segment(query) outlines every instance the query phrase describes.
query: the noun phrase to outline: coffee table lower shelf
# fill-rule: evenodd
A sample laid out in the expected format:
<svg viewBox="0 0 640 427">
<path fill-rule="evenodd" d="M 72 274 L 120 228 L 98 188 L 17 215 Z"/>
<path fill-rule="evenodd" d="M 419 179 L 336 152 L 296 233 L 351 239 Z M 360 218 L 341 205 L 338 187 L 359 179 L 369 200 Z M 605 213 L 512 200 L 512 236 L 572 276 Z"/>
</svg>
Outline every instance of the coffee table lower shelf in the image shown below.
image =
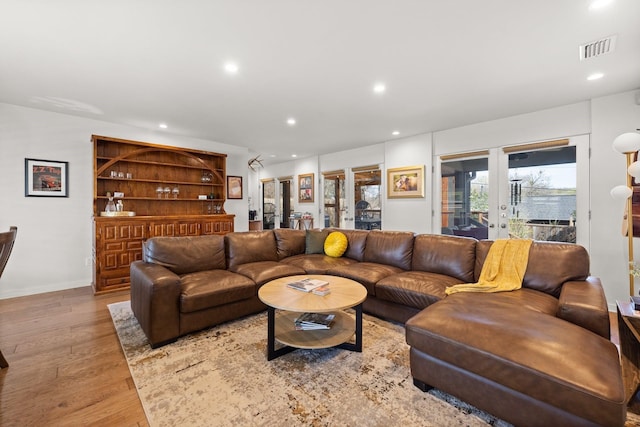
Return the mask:
<svg viewBox="0 0 640 427">
<path fill-rule="evenodd" d="M 268 332 L 267 359 L 271 360 L 298 349 L 317 349 L 335 347 L 358 352 L 362 352 L 362 303 L 354 307 L 355 313 L 355 319 L 347 313 L 342 311 L 333 312 L 336 316 L 330 330 L 296 330 L 294 320 L 302 313 L 286 311 L 279 311 L 276 315 L 274 307 L 268 307 Z M 349 342 L 355 333 L 355 343 Z M 277 342 L 283 345 L 276 349 Z"/>
</svg>

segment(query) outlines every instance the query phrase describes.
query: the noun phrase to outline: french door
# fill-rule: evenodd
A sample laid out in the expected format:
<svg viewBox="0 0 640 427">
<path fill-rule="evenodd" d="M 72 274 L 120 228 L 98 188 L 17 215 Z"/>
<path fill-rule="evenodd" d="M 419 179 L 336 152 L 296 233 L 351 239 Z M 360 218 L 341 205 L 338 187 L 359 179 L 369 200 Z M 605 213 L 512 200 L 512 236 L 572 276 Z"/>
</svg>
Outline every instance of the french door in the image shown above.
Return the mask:
<svg viewBox="0 0 640 427">
<path fill-rule="evenodd" d="M 469 153 L 440 156 L 439 163 L 441 182 L 441 204 L 440 215 L 434 222 L 439 223 L 442 234 L 449 234 L 493 239 L 514 237 L 578 243 L 588 248 L 589 237 L 588 136 L 582 136 L 568 139 L 497 148 Z"/>
<path fill-rule="evenodd" d="M 290 216 L 292 212 L 293 200 L 293 194 L 291 189 L 292 185 L 292 177 L 287 177 L 285 178 L 280 178 L 278 179 L 280 187 L 279 196 L 280 228 L 290 228 Z"/>
<path fill-rule="evenodd" d="M 346 178 L 344 170 L 338 170 L 323 173 L 323 186 L 324 196 L 323 201 L 325 220 L 324 226 L 340 228 L 345 228 L 345 224 L 347 216 L 345 213 L 348 213 L 346 195 L 347 195 L 346 186 Z"/>
<path fill-rule="evenodd" d="M 325 221 L 329 226 L 350 229 L 365 229 L 369 230 L 382 228 L 382 179 L 381 168 L 377 165 L 372 166 L 360 167 L 342 170 L 323 172 L 324 206 Z"/>
<path fill-rule="evenodd" d="M 276 213 L 276 182 L 272 179 L 262 180 L 262 195 L 263 229 L 275 229 Z"/>
<path fill-rule="evenodd" d="M 381 171 L 378 165 L 364 167 L 352 168 L 353 196 L 353 227 L 356 229 L 362 229 L 367 230 L 382 229 L 382 176 Z"/>
</svg>

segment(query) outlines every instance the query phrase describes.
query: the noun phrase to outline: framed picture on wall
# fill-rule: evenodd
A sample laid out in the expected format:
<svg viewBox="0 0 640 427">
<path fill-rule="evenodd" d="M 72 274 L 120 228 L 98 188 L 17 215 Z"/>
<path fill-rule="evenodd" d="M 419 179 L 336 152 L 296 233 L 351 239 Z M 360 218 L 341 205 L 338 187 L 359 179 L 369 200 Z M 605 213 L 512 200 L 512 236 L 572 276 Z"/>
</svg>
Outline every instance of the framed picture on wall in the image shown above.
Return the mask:
<svg viewBox="0 0 640 427">
<path fill-rule="evenodd" d="M 242 176 L 227 176 L 227 199 L 242 199 L 243 197 Z"/>
<path fill-rule="evenodd" d="M 31 159 L 25 158 L 25 196 L 30 197 L 68 197 L 68 162 L 45 160 Z"/>
<path fill-rule="evenodd" d="M 391 168 L 387 169 L 387 194 L 388 198 L 421 198 L 425 197 L 424 190 L 424 165 L 419 166 L 414 166 L 399 168 Z"/>
<path fill-rule="evenodd" d="M 298 175 L 299 189 L 299 203 L 314 203 L 314 173 L 308 174 L 302 174 Z"/>
</svg>

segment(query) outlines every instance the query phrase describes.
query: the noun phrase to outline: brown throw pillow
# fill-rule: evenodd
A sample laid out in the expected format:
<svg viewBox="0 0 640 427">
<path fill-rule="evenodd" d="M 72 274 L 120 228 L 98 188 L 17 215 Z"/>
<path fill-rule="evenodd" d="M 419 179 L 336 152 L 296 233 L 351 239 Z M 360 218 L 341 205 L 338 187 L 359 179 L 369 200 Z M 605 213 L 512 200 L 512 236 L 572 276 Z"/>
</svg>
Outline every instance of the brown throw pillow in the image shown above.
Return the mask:
<svg viewBox="0 0 640 427">
<path fill-rule="evenodd" d="M 329 230 L 307 230 L 305 238 L 305 254 L 324 254 L 324 244 L 325 240 L 329 233 Z"/>
</svg>

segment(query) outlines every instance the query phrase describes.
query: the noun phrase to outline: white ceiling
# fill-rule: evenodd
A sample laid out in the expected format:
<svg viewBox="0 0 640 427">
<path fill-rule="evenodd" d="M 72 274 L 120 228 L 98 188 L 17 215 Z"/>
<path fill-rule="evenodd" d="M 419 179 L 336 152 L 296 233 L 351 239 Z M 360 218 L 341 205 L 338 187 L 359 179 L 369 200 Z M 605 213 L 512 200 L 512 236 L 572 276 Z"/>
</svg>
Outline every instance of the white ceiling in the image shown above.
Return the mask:
<svg viewBox="0 0 640 427">
<path fill-rule="evenodd" d="M 300 157 L 332 152 L 577 102 L 612 93 L 640 88 L 640 0 L 616 0 L 600 10 L 590 10 L 590 0 L 187 0 L 57 0 L 0 0 L 0 102 L 26 106 L 153 129 L 166 122 L 167 132 L 247 147 L 268 162 L 287 161 L 294 152 Z M 615 52 L 580 62 L 579 45 L 612 35 L 618 35 Z M 240 70 L 234 77 L 224 72 L 223 63 L 236 60 Z M 373 94 L 374 83 L 385 82 L 385 94 Z M 593 72 L 605 73 L 601 80 L 586 81 Z M 285 124 L 288 117 L 297 119 L 295 127 Z"/>
</svg>

